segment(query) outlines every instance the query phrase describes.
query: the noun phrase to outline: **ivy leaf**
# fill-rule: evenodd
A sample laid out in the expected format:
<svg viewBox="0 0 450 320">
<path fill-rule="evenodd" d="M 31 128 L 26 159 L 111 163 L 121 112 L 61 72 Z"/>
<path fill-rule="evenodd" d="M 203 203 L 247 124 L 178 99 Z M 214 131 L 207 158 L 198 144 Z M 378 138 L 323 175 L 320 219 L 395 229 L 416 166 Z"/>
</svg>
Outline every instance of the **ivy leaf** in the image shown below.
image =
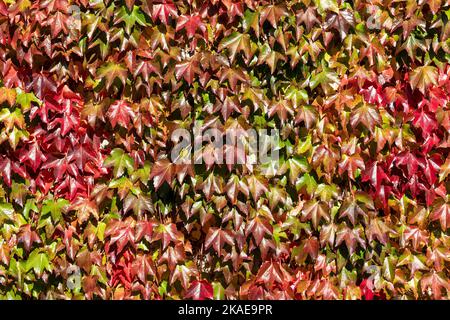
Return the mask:
<svg viewBox="0 0 450 320">
<path fill-rule="evenodd" d="M 314 0 L 314 2 L 316 5 L 320 14 L 321 14 L 327 11 L 328 10 L 335 12 L 339 12 L 339 8 L 336 0 Z"/>
<path fill-rule="evenodd" d="M 43 204 L 42 206 L 41 213 L 43 215 L 50 213 L 51 216 L 54 222 L 59 222 L 62 218 L 62 213 L 66 213 L 69 208 L 70 201 L 69 203 L 69 201 L 65 199 L 60 198 L 55 200 L 51 199 L 46 199 Z"/>
<path fill-rule="evenodd" d="M 154 21 L 158 18 L 159 18 L 163 24 L 167 25 L 169 21 L 169 17 L 177 17 L 178 15 L 177 9 L 173 2 L 169 0 L 161 3 L 155 4 L 153 4 L 152 9 L 152 17 Z"/>
<path fill-rule="evenodd" d="M 259 38 L 260 33 L 259 18 L 259 13 L 247 9 L 244 13 L 244 15 L 242 23 L 244 29 L 247 33 L 250 29 L 253 29 L 257 37 Z"/>
<path fill-rule="evenodd" d="M 86 198 L 79 197 L 79 198 L 72 202 L 71 207 L 70 205 L 69 210 L 73 210 L 76 211 L 77 218 L 79 223 L 82 223 L 89 220 L 90 217 L 94 217 L 96 219 L 100 218 L 99 217 L 99 211 L 97 206 L 95 202 L 90 200 Z M 63 199 L 59 199 L 57 200 L 61 200 Z"/>
<path fill-rule="evenodd" d="M 433 294 L 434 299 L 439 300 L 441 299 L 442 295 L 442 289 L 445 289 L 446 291 L 450 291 L 450 285 L 443 275 L 434 271 L 432 271 L 432 272 L 425 275 L 424 276 L 420 281 L 423 293 L 428 291 L 426 290 L 430 287 Z"/>
<path fill-rule="evenodd" d="M 321 246 L 325 246 L 326 242 L 327 243 L 332 247 L 334 246 L 335 239 L 337 228 L 337 226 L 333 223 L 329 223 L 331 224 L 324 225 L 321 227 L 320 234 L 320 242 Z"/>
<path fill-rule="evenodd" d="M 310 168 L 308 163 L 306 159 L 302 157 L 297 157 L 289 159 L 282 165 L 282 170 L 285 168 L 290 170 L 289 175 L 290 182 L 294 185 L 296 181 L 300 175 L 300 173 L 304 173 L 309 171 Z"/>
<path fill-rule="evenodd" d="M 0 104 L 3 104 L 4 102 L 8 102 L 9 105 L 12 106 L 15 104 L 16 100 L 16 96 L 17 96 L 16 91 L 17 90 L 8 88 L 4 87 L 1 87 L 0 90 Z"/>
<path fill-rule="evenodd" d="M 121 22 L 125 22 L 125 30 L 127 34 L 130 34 L 131 32 L 132 27 L 137 23 L 142 26 L 146 26 L 145 15 L 141 12 L 139 7 L 134 5 L 131 11 L 127 8 L 128 7 L 122 6 L 118 12 L 116 13 L 115 22 L 116 24 Z"/>
<path fill-rule="evenodd" d="M 179 63 L 175 66 L 175 73 L 178 80 L 182 78 L 184 78 L 188 84 L 192 84 L 194 78 L 196 74 L 200 73 L 200 69 L 199 68 L 198 63 L 199 62 L 194 59 L 190 59 L 183 62 Z"/>
<path fill-rule="evenodd" d="M 286 61 L 286 60 L 285 56 L 280 53 L 276 51 L 271 49 L 269 45 L 265 44 L 261 49 L 260 47 L 260 53 L 258 57 L 258 64 L 262 64 L 263 63 L 267 64 L 270 68 L 272 74 L 274 73 L 277 67 L 278 60 L 279 61 Z"/>
<path fill-rule="evenodd" d="M 223 230 L 219 228 L 215 228 L 211 227 L 208 231 L 205 241 L 205 249 L 207 249 L 212 246 L 219 256 L 221 255 L 221 251 L 224 244 L 227 243 L 231 246 L 235 245 L 234 244 L 234 238 L 230 230 Z"/>
<path fill-rule="evenodd" d="M 123 212 L 126 213 L 129 211 L 130 207 L 131 208 L 136 216 L 142 216 L 143 212 L 148 212 L 153 213 L 154 211 L 152 204 L 149 198 L 141 194 L 135 196 L 131 194 L 130 194 L 124 199 Z"/>
<path fill-rule="evenodd" d="M 450 157 L 448 157 L 445 162 L 440 168 L 439 179 L 439 183 L 440 183 L 445 180 L 450 173 Z"/>
<path fill-rule="evenodd" d="M 434 130 L 436 130 L 438 124 L 437 123 L 433 115 L 427 112 L 422 108 L 420 108 L 414 112 L 414 118 L 413 125 L 416 127 L 421 129 L 423 133 L 423 136 L 426 137 L 430 135 Z"/>
<path fill-rule="evenodd" d="M 40 253 L 38 249 L 35 249 L 29 256 L 26 262 L 26 270 L 27 272 L 33 269 L 37 276 L 42 276 L 43 272 L 46 270 L 50 272 L 52 271 L 52 270 L 48 256 L 44 253 Z"/>
<path fill-rule="evenodd" d="M 375 127 L 375 126 L 381 123 L 381 118 L 379 114 L 375 108 L 369 105 L 364 103 L 359 107 L 352 111 L 350 122 L 353 127 L 356 127 L 360 123 L 365 124 L 363 125 L 371 131 L 372 133 Z"/>
<path fill-rule="evenodd" d="M 152 168 L 151 174 L 150 175 L 150 179 L 153 179 L 153 184 L 155 189 L 158 190 L 161 185 L 165 182 L 166 182 L 170 185 L 172 184 L 172 180 L 175 173 L 175 165 L 167 159 L 161 159 L 156 162 Z"/>
<path fill-rule="evenodd" d="M 266 180 L 258 176 L 252 175 L 247 177 L 246 178 L 248 188 L 254 200 L 257 201 L 264 192 L 268 192 Z"/>
<path fill-rule="evenodd" d="M 431 217 L 431 221 L 435 221 L 439 220 L 441 227 L 444 232 L 449 228 L 450 228 L 450 203 L 444 203 L 438 207 L 432 212 Z"/>
<path fill-rule="evenodd" d="M 121 177 L 124 173 L 126 169 L 129 175 L 133 172 L 134 168 L 133 159 L 120 148 L 115 148 L 111 153 L 111 155 L 106 159 L 104 163 L 106 168 L 114 167 L 113 173 L 116 178 Z"/>
<path fill-rule="evenodd" d="M 1 203 L 0 206 L 0 212 L 2 216 L 8 218 L 6 219 L 10 219 L 13 217 L 14 209 L 12 205 L 13 204 L 7 203 Z"/>
<path fill-rule="evenodd" d="M 271 235 L 272 235 L 273 231 L 273 228 L 267 220 L 263 218 L 257 217 L 253 218 L 248 224 L 245 233 L 247 237 L 250 234 L 252 234 L 256 242 L 256 245 L 260 245 L 263 239 L 266 234 Z"/>
<path fill-rule="evenodd" d="M 313 106 L 312 106 L 305 105 L 298 108 L 298 111 L 296 116 L 295 121 L 297 124 L 303 121 L 307 129 L 311 129 L 317 121 L 318 117 L 318 114 L 316 110 Z"/>
<path fill-rule="evenodd" d="M 354 17 L 352 12 L 348 10 L 339 10 L 338 13 L 330 13 L 327 17 L 326 22 L 324 26 L 326 29 L 331 28 L 333 28 L 339 32 L 342 41 L 345 39 L 348 33 L 349 27 L 354 26 L 355 22 Z"/>
<path fill-rule="evenodd" d="M 119 220 L 115 220 L 110 223 L 105 231 L 105 237 L 110 237 L 109 246 L 116 245 L 116 249 L 115 250 L 116 254 L 120 254 L 129 243 L 133 247 L 135 247 L 135 234 L 133 228 L 128 224 Z"/>
<path fill-rule="evenodd" d="M 175 281 L 179 280 L 182 286 L 185 290 L 188 290 L 189 286 L 190 278 L 194 273 L 194 272 L 193 268 L 186 265 L 177 265 L 173 271 L 171 275 L 170 282 L 172 285 Z"/>
<path fill-rule="evenodd" d="M 135 118 L 135 114 L 127 102 L 123 100 L 117 100 L 111 104 L 106 115 L 107 115 L 113 128 L 118 124 L 119 124 L 125 128 L 128 128 L 130 122 Z"/>
<path fill-rule="evenodd" d="M 167 224 L 161 224 L 155 229 L 155 233 L 153 238 L 152 241 L 160 240 L 161 239 L 162 240 L 163 250 L 166 249 L 170 242 L 174 242 L 175 244 L 182 240 L 183 236 L 177 229 L 176 225 L 173 223 L 169 223 Z"/>
<path fill-rule="evenodd" d="M 405 243 L 411 240 L 414 249 L 418 251 L 419 247 L 425 245 L 428 241 L 428 236 L 426 231 L 422 230 L 415 226 L 408 226 L 403 233 L 403 239 Z"/>
<path fill-rule="evenodd" d="M 409 178 L 410 178 L 415 175 L 418 169 L 419 165 L 419 161 L 413 153 L 409 152 L 405 152 L 396 156 L 397 164 L 406 166 L 407 170 L 407 174 Z"/>
<path fill-rule="evenodd" d="M 101 78 L 106 79 L 106 88 L 109 89 L 116 78 L 120 78 L 119 79 L 125 87 L 125 85 L 127 76 L 128 76 L 128 70 L 122 65 L 118 63 L 110 62 L 100 67 L 97 71 L 97 75 Z"/>
<path fill-rule="evenodd" d="M 222 83 L 227 80 L 232 90 L 235 91 L 237 83 L 240 82 L 244 83 L 248 83 L 248 75 L 239 68 L 223 68 L 220 77 L 220 82 Z M 238 106 L 239 103 L 236 98 L 232 98 L 227 96 L 223 102 L 222 113 L 224 115 L 224 119 L 227 119 L 226 115 L 231 112 L 231 110 L 239 111 L 240 113 L 240 109 Z"/>
<path fill-rule="evenodd" d="M 348 217 L 353 226 L 354 225 L 356 224 L 356 220 L 358 215 L 365 217 L 367 216 L 366 212 L 359 205 L 355 199 L 349 199 L 347 198 L 344 202 L 341 208 L 339 218 Z"/>
<path fill-rule="evenodd" d="M 412 89 L 417 89 L 424 94 L 426 93 L 426 89 L 431 85 L 437 85 L 438 76 L 438 72 L 436 67 L 430 66 L 420 66 L 411 72 L 410 77 L 410 84 Z"/>
<path fill-rule="evenodd" d="M 356 177 L 356 173 L 358 169 L 364 172 L 365 166 L 364 162 L 361 156 L 357 154 L 350 156 L 344 155 L 342 156 L 342 160 L 339 164 L 338 168 L 338 172 L 341 176 L 344 172 L 347 172 L 350 179 L 354 180 L 355 182 Z"/>
<path fill-rule="evenodd" d="M 31 103 L 34 102 L 37 104 L 41 104 L 41 102 L 32 92 L 28 93 L 24 92 L 18 89 L 16 99 L 16 103 L 20 105 L 23 112 L 28 111 L 31 107 Z"/>
<path fill-rule="evenodd" d="M 288 16 L 288 12 L 285 6 L 283 5 L 275 5 L 271 4 L 262 9 L 260 15 L 260 25 L 262 26 L 266 20 L 269 21 L 272 26 L 276 29 L 277 27 L 277 22 L 280 22 L 281 18 L 287 16 Z"/>
<path fill-rule="evenodd" d="M 163 255 L 161 257 L 158 262 L 160 264 L 164 261 L 166 261 L 170 270 L 173 271 L 175 267 L 178 263 L 182 262 L 186 259 L 184 246 L 180 243 L 179 243 L 174 246 L 168 247 L 165 251 Z"/>
<path fill-rule="evenodd" d="M 61 31 L 66 35 L 69 33 L 68 24 L 68 20 L 67 16 L 63 13 L 59 11 L 57 11 L 47 19 L 49 25 L 50 25 L 52 37 L 56 38 Z"/>
<path fill-rule="evenodd" d="M 311 220 L 315 229 L 317 229 L 319 222 L 323 217 L 326 221 L 330 221 L 329 210 L 328 206 L 324 203 L 319 201 L 313 200 L 309 200 L 304 206 L 302 210 L 302 221 Z"/>
<path fill-rule="evenodd" d="M 319 242 L 316 237 L 312 237 L 309 239 L 304 240 L 303 245 L 303 253 L 309 255 L 313 260 L 317 259 L 319 250 Z"/>
<path fill-rule="evenodd" d="M 212 294 L 214 293 L 213 288 L 211 284 L 205 280 L 196 280 L 191 283 L 191 284 L 185 296 L 185 299 L 202 300 L 212 300 L 214 295 Z"/>
<path fill-rule="evenodd" d="M 0 169 L 2 176 L 3 180 L 6 184 L 7 186 L 11 186 L 11 176 L 12 164 L 10 159 L 8 158 L 2 158 L 4 157 L 0 158 Z"/>
<path fill-rule="evenodd" d="M 43 99 L 46 94 L 56 92 L 57 88 L 55 84 L 52 79 L 51 79 L 47 73 L 39 72 L 41 73 L 33 73 L 32 81 L 28 84 L 27 90 L 30 90 L 32 88 L 34 92 L 39 99 Z"/>
<path fill-rule="evenodd" d="M 336 234 L 336 246 L 339 246 L 344 241 L 346 246 L 349 251 L 350 256 L 355 252 L 358 242 L 365 249 L 365 241 L 363 238 L 363 231 L 361 227 L 354 228 L 350 228 L 344 223 L 339 226 L 337 233 Z"/>
<path fill-rule="evenodd" d="M 138 255 L 135 259 L 132 264 L 132 275 L 137 276 L 139 280 L 144 284 L 147 280 L 148 275 L 153 276 L 153 278 L 156 274 L 156 269 L 152 260 L 151 257 L 144 255 Z"/>
<path fill-rule="evenodd" d="M 28 148 L 22 148 L 19 154 L 19 160 L 23 163 L 27 163 L 31 168 L 35 173 L 40 166 L 42 162 L 43 164 L 47 159 L 47 158 L 43 153 L 40 148 L 39 144 L 37 142 L 33 142 Z"/>
<path fill-rule="evenodd" d="M 262 265 L 258 272 L 257 277 L 258 281 L 263 283 L 267 283 L 268 287 L 272 288 L 275 283 L 281 285 L 291 280 L 291 276 L 289 274 L 282 266 L 280 262 L 266 261 Z"/>
<path fill-rule="evenodd" d="M 137 222 L 136 227 L 136 231 L 135 238 L 136 242 L 138 242 L 143 238 L 147 239 L 147 241 L 151 241 L 154 228 L 154 227 L 158 225 L 156 221 L 150 221 L 145 220 Z"/>
<path fill-rule="evenodd" d="M 297 15 L 297 19 L 298 23 L 304 23 L 306 26 L 308 32 L 310 31 L 312 27 L 316 24 L 320 24 L 320 22 L 317 17 L 317 14 L 314 7 L 308 7 L 305 11 L 301 10 Z"/>
<path fill-rule="evenodd" d="M 412 32 L 407 38 L 405 42 L 398 48 L 397 52 L 399 52 L 403 50 L 407 50 L 408 55 L 413 61 L 418 59 L 418 56 L 416 55 L 417 49 L 419 49 L 423 52 L 427 52 L 428 51 L 428 47 L 423 39 L 418 39 Z"/>
<path fill-rule="evenodd" d="M 375 218 L 370 220 L 369 226 L 366 233 L 367 233 L 367 237 L 369 241 L 370 242 L 376 239 L 384 245 L 388 243 L 389 239 L 389 235 L 390 233 L 395 234 L 395 232 L 387 226 L 383 219 L 379 218 Z"/>
<path fill-rule="evenodd" d="M 213 298 L 216 300 L 224 300 L 225 298 L 225 290 L 220 282 L 216 281 L 212 283 L 213 291 Z"/>
<path fill-rule="evenodd" d="M 205 24 L 201 21 L 201 17 L 199 15 L 195 14 L 193 15 L 183 15 L 179 16 L 177 21 L 176 30 L 177 31 L 184 29 L 185 29 L 188 36 L 188 38 L 192 38 L 195 34 L 197 30 L 201 30 L 204 35 L 206 31 L 206 27 Z"/>
<path fill-rule="evenodd" d="M 315 179 L 310 175 L 307 173 L 303 175 L 298 179 L 296 186 L 299 189 L 305 189 L 306 193 L 309 194 L 313 194 L 317 187 L 317 183 Z"/>
<path fill-rule="evenodd" d="M 233 62 L 237 53 L 243 51 L 248 62 L 252 55 L 250 40 L 250 36 L 248 34 L 244 34 L 236 32 L 233 32 L 232 34 L 222 40 L 219 44 L 218 50 L 221 51 L 226 48 L 228 51 L 228 55 L 231 62 Z"/>
<path fill-rule="evenodd" d="M 329 69 L 326 69 L 313 75 L 311 77 L 309 81 L 309 85 L 311 89 L 314 89 L 320 84 L 325 94 L 328 95 L 334 92 L 338 89 L 340 83 L 337 73 Z"/>
<path fill-rule="evenodd" d="M 380 190 L 382 182 L 384 181 L 389 182 L 389 178 L 384 171 L 382 167 L 379 163 L 375 161 L 366 168 L 362 175 L 362 180 L 363 182 L 370 181 L 372 185 L 376 190 Z"/>
<path fill-rule="evenodd" d="M 222 182 L 220 178 L 211 173 L 203 182 L 200 187 L 201 187 L 203 192 L 205 195 L 207 200 L 210 200 L 212 196 L 214 193 L 218 193 L 218 194 L 222 193 Z"/>
</svg>

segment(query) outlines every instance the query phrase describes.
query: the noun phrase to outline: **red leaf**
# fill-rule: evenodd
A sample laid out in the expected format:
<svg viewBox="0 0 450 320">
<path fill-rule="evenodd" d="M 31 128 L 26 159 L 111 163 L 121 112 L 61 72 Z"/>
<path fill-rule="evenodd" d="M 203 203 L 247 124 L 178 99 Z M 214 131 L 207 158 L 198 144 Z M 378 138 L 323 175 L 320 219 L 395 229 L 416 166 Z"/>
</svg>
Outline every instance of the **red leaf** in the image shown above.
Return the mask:
<svg viewBox="0 0 450 320">
<path fill-rule="evenodd" d="M 157 18 L 159 18 L 163 24 L 167 25 L 169 20 L 168 21 L 169 17 L 175 17 L 179 14 L 177 14 L 177 9 L 173 2 L 171 1 L 163 1 L 163 3 L 153 5 L 152 15 L 153 21 Z"/>
<path fill-rule="evenodd" d="M 143 283 L 145 283 L 147 279 L 147 275 L 155 276 L 156 272 L 156 269 L 152 260 L 151 257 L 143 255 L 138 255 L 132 264 L 132 272 L 133 276 L 137 276 L 139 280 Z"/>
<path fill-rule="evenodd" d="M 373 187 L 378 191 L 380 190 L 381 185 L 383 181 L 389 182 L 389 178 L 384 171 L 380 164 L 376 161 L 369 165 L 368 168 L 363 172 L 362 176 L 362 180 L 363 182 L 370 181 Z"/>
<path fill-rule="evenodd" d="M 256 217 L 248 223 L 245 233 L 247 237 L 251 232 L 256 242 L 256 245 L 259 245 L 264 237 L 265 234 L 272 235 L 273 229 L 269 222 L 266 220 L 259 217 Z"/>
<path fill-rule="evenodd" d="M 165 182 L 167 182 L 170 186 L 172 183 L 173 177 L 175 173 L 175 166 L 173 163 L 166 159 L 161 159 L 156 162 L 153 167 L 150 175 L 150 179 L 153 179 L 153 184 L 155 189 L 158 190 L 161 185 Z"/>
<path fill-rule="evenodd" d="M 265 261 L 259 270 L 257 276 L 258 281 L 265 284 L 266 288 L 271 288 L 275 283 L 283 286 L 289 283 L 292 279 L 290 275 L 283 267 L 280 262 L 270 261 Z"/>
<path fill-rule="evenodd" d="M 431 220 L 434 221 L 439 220 L 441 227 L 444 232 L 449 228 L 450 228 L 450 203 L 443 203 L 443 204 L 434 210 L 431 215 Z"/>
<path fill-rule="evenodd" d="M 413 125 L 418 128 L 422 129 L 422 134 L 424 138 L 428 136 L 435 131 L 438 125 L 433 115 L 430 114 L 426 112 L 423 108 L 419 108 L 416 112 L 415 110 L 414 116 Z"/>
<path fill-rule="evenodd" d="M 19 154 L 19 158 L 20 162 L 28 164 L 32 169 L 35 173 L 36 172 L 40 165 L 47 160 L 47 158 L 43 153 L 40 148 L 39 144 L 35 141 L 26 149 L 22 149 Z"/>
<path fill-rule="evenodd" d="M 192 38 L 195 34 L 198 28 L 203 33 L 203 37 L 205 37 L 206 27 L 198 14 L 194 14 L 192 15 L 183 15 L 178 18 L 176 27 L 176 31 L 180 30 L 185 29 L 188 36 L 188 38 Z"/>
</svg>

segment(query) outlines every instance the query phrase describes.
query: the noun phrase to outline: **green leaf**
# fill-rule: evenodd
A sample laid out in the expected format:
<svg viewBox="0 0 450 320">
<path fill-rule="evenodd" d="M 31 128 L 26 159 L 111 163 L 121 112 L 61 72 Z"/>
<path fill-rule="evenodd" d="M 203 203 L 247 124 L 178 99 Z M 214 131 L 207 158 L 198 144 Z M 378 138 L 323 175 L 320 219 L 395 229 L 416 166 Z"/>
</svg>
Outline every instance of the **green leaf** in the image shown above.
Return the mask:
<svg viewBox="0 0 450 320">
<path fill-rule="evenodd" d="M 32 104 L 30 103 L 35 102 L 36 102 L 39 106 L 41 102 L 32 92 L 31 93 L 27 93 L 23 92 L 19 89 L 17 89 L 16 103 L 20 105 L 22 109 L 22 113 L 30 109 Z"/>
<path fill-rule="evenodd" d="M 103 242 L 104 240 L 104 235 L 106 227 L 106 224 L 103 222 L 99 222 L 97 226 L 97 231 L 96 233 L 99 240 Z"/>
<path fill-rule="evenodd" d="M 307 173 L 303 175 L 297 180 L 296 186 L 297 190 L 305 189 L 307 193 L 307 194 L 312 195 L 316 189 L 317 187 L 317 183 L 314 178 Z"/>
<path fill-rule="evenodd" d="M 62 212 L 66 211 L 70 203 L 68 200 L 62 198 L 58 198 L 57 200 L 50 199 L 48 200 L 44 200 L 41 213 L 43 217 L 44 216 L 49 213 L 50 213 L 52 218 L 54 222 L 58 222 L 62 220 Z"/>
<path fill-rule="evenodd" d="M 137 23 L 142 26 L 146 26 L 147 24 L 145 19 L 145 15 L 141 12 L 139 7 L 137 6 L 133 6 L 133 10 L 130 12 L 126 6 L 122 6 L 121 8 L 116 15 L 116 19 L 115 23 L 124 22 L 125 22 L 125 30 L 127 34 L 130 34 L 131 32 L 132 27 Z"/>
<path fill-rule="evenodd" d="M 225 291 L 223 287 L 220 282 L 214 282 L 212 283 L 213 289 L 213 296 L 215 300 L 224 300 L 225 296 Z"/>
<path fill-rule="evenodd" d="M 29 217 L 29 212 L 32 211 L 37 213 L 39 210 L 36 204 L 36 200 L 34 199 L 27 199 L 27 200 L 24 207 L 23 211 L 23 215 L 27 218 Z"/>
<path fill-rule="evenodd" d="M 6 218 L 8 219 L 12 219 L 13 217 L 14 209 L 12 205 L 13 204 L 7 203 L 1 203 L 0 206 L 0 212 L 1 216 Z"/>
<path fill-rule="evenodd" d="M 337 73 L 329 69 L 326 69 L 312 76 L 309 82 L 310 89 L 314 89 L 320 84 L 325 94 L 328 95 L 334 93 L 338 88 L 340 84 L 340 81 L 338 77 Z"/>
</svg>

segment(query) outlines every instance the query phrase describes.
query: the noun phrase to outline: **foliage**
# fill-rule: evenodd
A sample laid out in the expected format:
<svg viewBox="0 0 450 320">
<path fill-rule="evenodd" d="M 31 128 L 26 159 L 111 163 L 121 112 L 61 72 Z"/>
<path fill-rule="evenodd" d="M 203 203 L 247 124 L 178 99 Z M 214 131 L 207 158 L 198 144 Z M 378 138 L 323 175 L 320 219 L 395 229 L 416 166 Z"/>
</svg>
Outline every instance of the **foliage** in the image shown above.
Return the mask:
<svg viewBox="0 0 450 320">
<path fill-rule="evenodd" d="M 233 0 L 180 1 L 162 0 L 38 0 L 1 0 L 0 5 L 0 181 L 0 297 L 14 299 L 396 299 L 448 299 L 450 294 L 449 276 L 450 246 L 450 0 L 382 1 L 301 0 L 297 1 Z M 175 164 L 170 161 L 171 133 L 177 128 L 190 128 L 198 120 L 207 128 L 243 125 L 262 129 L 279 128 L 282 134 L 279 148 L 282 165 L 265 175 L 262 165 Z M 81 285 L 68 285 L 78 274 Z"/>
</svg>

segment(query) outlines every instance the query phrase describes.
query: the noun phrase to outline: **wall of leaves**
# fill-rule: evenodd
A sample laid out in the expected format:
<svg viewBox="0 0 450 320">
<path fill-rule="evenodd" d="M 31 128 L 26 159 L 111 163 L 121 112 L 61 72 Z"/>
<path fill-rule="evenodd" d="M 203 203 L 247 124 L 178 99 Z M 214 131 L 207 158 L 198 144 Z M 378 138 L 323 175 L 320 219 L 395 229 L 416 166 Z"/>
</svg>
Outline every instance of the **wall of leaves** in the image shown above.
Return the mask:
<svg viewBox="0 0 450 320">
<path fill-rule="evenodd" d="M 450 0 L 305 0 L 289 1 L 177 0 L 0 0 L 0 297 L 6 299 L 449 299 L 450 263 Z M 178 128 L 190 128 L 197 120 L 206 128 L 279 128 L 281 135 L 279 146 L 281 166 L 271 169 L 245 164 L 175 164 L 168 158 L 173 146 L 170 134 Z"/>
</svg>

